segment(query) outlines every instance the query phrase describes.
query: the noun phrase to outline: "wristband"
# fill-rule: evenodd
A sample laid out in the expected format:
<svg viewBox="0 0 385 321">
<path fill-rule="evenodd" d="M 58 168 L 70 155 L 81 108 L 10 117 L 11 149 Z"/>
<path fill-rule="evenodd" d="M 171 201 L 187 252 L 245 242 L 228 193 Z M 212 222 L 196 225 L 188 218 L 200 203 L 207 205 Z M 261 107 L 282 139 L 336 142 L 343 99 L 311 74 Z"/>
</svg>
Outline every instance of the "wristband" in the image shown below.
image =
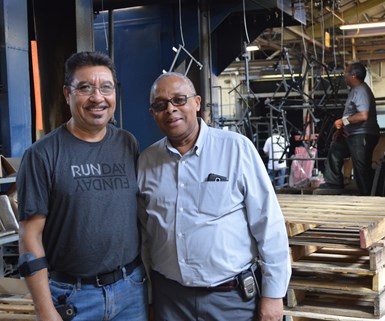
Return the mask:
<svg viewBox="0 0 385 321">
<path fill-rule="evenodd" d="M 346 126 L 350 124 L 350 123 L 348 119 L 349 116 L 346 116 L 342 118 L 342 121 L 345 127 Z"/>
<path fill-rule="evenodd" d="M 48 267 L 48 263 L 46 259 L 46 257 L 36 258 L 34 254 L 29 252 L 20 255 L 18 264 L 19 272 L 20 276 L 22 277 L 34 275 L 36 271 L 43 269 Z"/>
</svg>

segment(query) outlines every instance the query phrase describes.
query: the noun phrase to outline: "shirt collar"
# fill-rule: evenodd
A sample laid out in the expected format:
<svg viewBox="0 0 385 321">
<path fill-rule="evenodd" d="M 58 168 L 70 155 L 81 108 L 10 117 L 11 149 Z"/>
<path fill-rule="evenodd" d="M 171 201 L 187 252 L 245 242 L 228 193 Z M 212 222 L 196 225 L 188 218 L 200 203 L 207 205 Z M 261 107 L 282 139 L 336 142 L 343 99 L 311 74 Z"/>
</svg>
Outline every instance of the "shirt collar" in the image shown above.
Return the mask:
<svg viewBox="0 0 385 321">
<path fill-rule="evenodd" d="M 198 157 L 199 156 L 201 151 L 204 144 L 204 142 L 207 136 L 208 128 L 207 124 L 204 122 L 202 118 L 199 117 L 197 118 L 199 126 L 200 127 L 198 137 L 194 145 L 194 146 L 187 154 L 195 153 Z M 169 151 L 173 153 L 180 154 L 176 148 L 174 148 L 166 136 L 165 139 L 165 146 Z"/>
</svg>

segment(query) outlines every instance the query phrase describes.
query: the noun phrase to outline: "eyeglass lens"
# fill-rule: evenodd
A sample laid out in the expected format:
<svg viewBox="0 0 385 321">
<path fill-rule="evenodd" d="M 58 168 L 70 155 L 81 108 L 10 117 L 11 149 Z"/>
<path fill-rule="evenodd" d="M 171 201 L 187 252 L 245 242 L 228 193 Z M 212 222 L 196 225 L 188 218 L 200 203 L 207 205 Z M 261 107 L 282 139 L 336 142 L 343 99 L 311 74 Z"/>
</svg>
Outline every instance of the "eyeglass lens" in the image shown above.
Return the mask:
<svg viewBox="0 0 385 321">
<path fill-rule="evenodd" d="M 75 92 L 79 95 L 87 95 L 89 96 L 94 94 L 96 89 L 98 89 L 101 95 L 110 95 L 114 92 L 115 88 L 112 84 L 104 84 L 100 87 L 94 86 L 90 84 L 83 84 L 76 87 L 74 86 L 69 86 L 74 88 Z"/>
<path fill-rule="evenodd" d="M 194 95 L 190 96 L 184 95 L 177 95 L 179 96 L 175 96 L 168 100 L 163 100 L 157 101 L 151 104 L 150 107 L 157 112 L 162 111 L 167 109 L 169 103 L 170 103 L 174 106 L 182 106 L 186 104 L 187 103 L 187 99 L 196 96 Z"/>
</svg>

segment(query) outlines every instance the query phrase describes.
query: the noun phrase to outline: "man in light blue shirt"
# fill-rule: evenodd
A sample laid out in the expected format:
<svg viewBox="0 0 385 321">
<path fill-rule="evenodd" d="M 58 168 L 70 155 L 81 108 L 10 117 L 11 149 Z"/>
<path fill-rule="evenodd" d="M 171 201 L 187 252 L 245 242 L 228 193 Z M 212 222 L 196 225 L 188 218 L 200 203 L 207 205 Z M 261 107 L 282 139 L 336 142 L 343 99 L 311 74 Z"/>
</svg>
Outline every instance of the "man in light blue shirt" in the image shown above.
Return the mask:
<svg viewBox="0 0 385 321">
<path fill-rule="evenodd" d="M 264 165 L 255 147 L 248 138 L 236 133 L 208 127 L 202 119 L 197 117 L 200 107 L 201 97 L 197 95 L 192 82 L 182 74 L 171 72 L 159 76 L 152 86 L 150 98 L 150 111 L 157 125 L 167 136 L 143 151 L 138 162 L 138 172 L 140 217 L 144 226 L 150 266 L 155 321 L 230 320 L 283 320 L 283 298 L 286 293 L 291 274 L 288 239 L 283 216 Z M 257 295 L 256 272 L 253 263 L 258 258 L 261 265 L 261 295 Z"/>
</svg>

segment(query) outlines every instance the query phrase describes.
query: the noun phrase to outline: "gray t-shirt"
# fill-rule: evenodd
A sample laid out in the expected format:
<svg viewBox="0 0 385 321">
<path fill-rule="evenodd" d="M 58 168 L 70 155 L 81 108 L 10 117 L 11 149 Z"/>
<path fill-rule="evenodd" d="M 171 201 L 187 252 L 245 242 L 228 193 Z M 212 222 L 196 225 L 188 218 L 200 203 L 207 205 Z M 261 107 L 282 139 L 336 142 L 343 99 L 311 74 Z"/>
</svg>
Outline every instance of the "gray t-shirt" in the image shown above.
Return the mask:
<svg viewBox="0 0 385 321">
<path fill-rule="evenodd" d="M 367 121 L 355 124 L 350 124 L 344 128 L 350 135 L 361 134 L 366 134 L 379 135 L 379 127 L 377 121 L 377 117 L 375 99 L 373 94 L 371 90 L 367 84 L 364 81 L 363 83 L 355 87 L 350 91 L 346 101 L 343 116 L 350 116 L 359 112 L 364 112 L 368 111 L 369 115 Z"/>
<path fill-rule="evenodd" d="M 139 253 L 139 241 L 136 194 L 138 189 L 136 179 L 136 165 L 138 154 L 138 146 L 133 134 L 108 124 L 106 135 L 102 141 L 93 143 L 80 140 L 70 134 L 63 125 L 33 144 L 24 154 L 17 177 L 19 216 L 21 221 L 35 214 L 42 214 L 48 216 L 43 234 L 43 242 L 50 269 L 81 277 L 93 276 L 100 273 L 109 272 L 132 261 Z"/>
</svg>

